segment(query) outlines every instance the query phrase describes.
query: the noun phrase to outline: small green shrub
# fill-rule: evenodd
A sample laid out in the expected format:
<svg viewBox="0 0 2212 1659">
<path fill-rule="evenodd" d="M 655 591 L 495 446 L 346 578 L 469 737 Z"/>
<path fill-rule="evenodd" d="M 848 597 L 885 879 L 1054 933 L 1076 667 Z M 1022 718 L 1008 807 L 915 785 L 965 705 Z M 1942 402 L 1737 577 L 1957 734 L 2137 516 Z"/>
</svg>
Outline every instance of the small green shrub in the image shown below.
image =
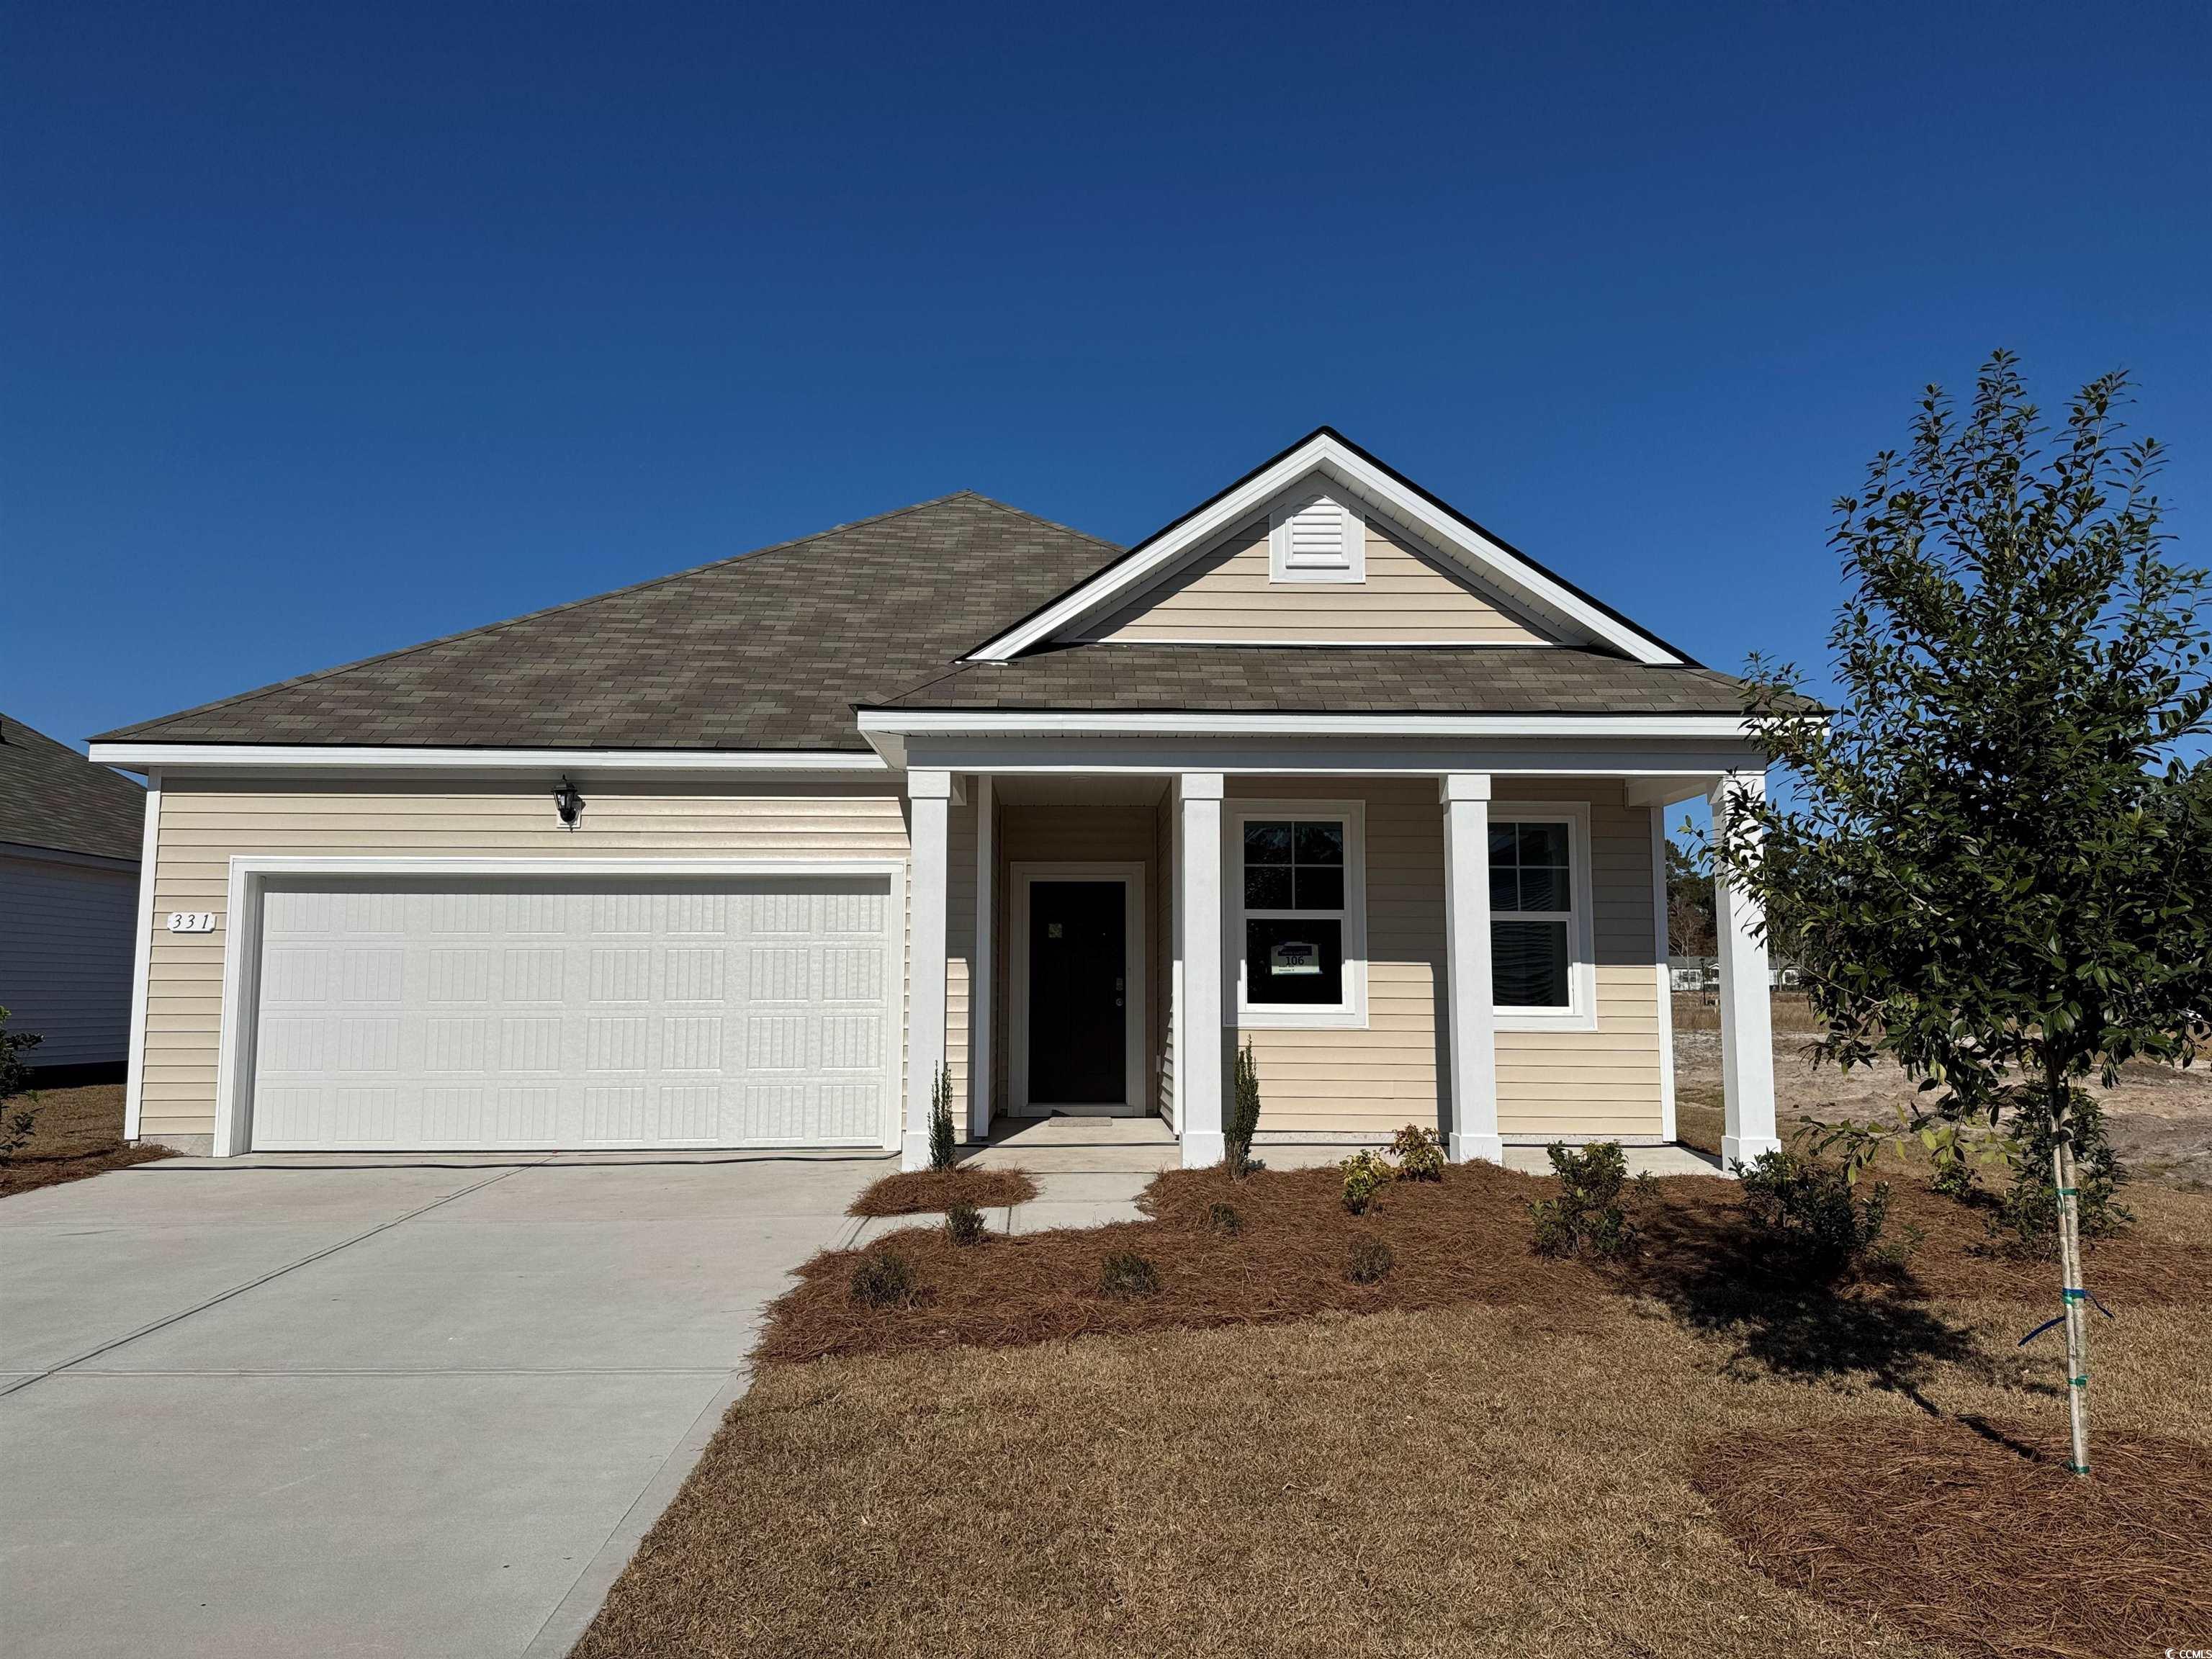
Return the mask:
<svg viewBox="0 0 2212 1659">
<path fill-rule="evenodd" d="M 1133 1251 L 1117 1251 L 1106 1255 L 1101 1266 L 1101 1290 L 1104 1295 L 1119 1299 L 1133 1299 L 1157 1295 L 1162 1285 L 1157 1267 L 1147 1258 Z"/>
<path fill-rule="evenodd" d="M 1233 1237 L 1241 1233 L 1243 1223 L 1238 1211 L 1229 1203 L 1216 1201 L 1210 1206 L 1207 1220 L 1209 1231 L 1224 1236 Z"/>
<path fill-rule="evenodd" d="M 2053 1165 L 2054 1135 L 2047 1110 L 2036 1103 L 2016 1111 L 2017 1144 L 2011 1184 L 1988 1224 L 1993 1239 L 2008 1254 L 2055 1260 L 2057 1254 L 2058 1200 Z M 2110 1237 L 2134 1221 L 2132 1212 L 2117 1200 L 2118 1190 L 2130 1177 L 2111 1146 L 2100 1103 L 2086 1090 L 2074 1091 L 2069 1115 L 2075 1160 L 2079 1225 L 2083 1238 Z"/>
<path fill-rule="evenodd" d="M 1443 1178 L 1447 1162 L 1445 1149 L 1436 1130 L 1409 1123 L 1395 1135 L 1389 1152 L 1397 1163 L 1397 1179 L 1439 1182 Z"/>
<path fill-rule="evenodd" d="M 1381 1191 L 1395 1179 L 1395 1170 L 1381 1154 L 1364 1148 L 1345 1159 L 1340 1166 L 1342 1175 L 1342 1200 L 1346 1210 L 1357 1215 L 1369 1212 Z"/>
<path fill-rule="evenodd" d="M 44 1042 L 43 1035 L 27 1032 L 9 1032 L 7 1028 L 10 1011 L 0 1006 L 0 1102 L 26 1091 L 28 1084 L 27 1066 L 23 1055 Z"/>
<path fill-rule="evenodd" d="M 1346 1274 L 1352 1282 L 1362 1285 L 1371 1285 L 1378 1282 L 1389 1274 L 1393 1266 L 1393 1255 L 1388 1244 L 1378 1238 L 1363 1237 L 1355 1240 L 1351 1248 Z"/>
<path fill-rule="evenodd" d="M 1767 1260 L 1781 1270 L 1829 1279 L 1863 1271 L 1869 1263 L 1898 1264 L 1917 1238 L 1881 1243 L 1891 1196 L 1887 1182 L 1875 1182 L 1867 1197 L 1860 1199 L 1843 1169 L 1795 1151 L 1785 1149 L 1761 1154 L 1739 1177 L 1747 1211 L 1772 1248 Z"/>
<path fill-rule="evenodd" d="M 951 1106 L 952 1092 L 948 1065 L 940 1064 L 933 1086 L 929 1125 L 929 1151 L 931 1169 L 942 1171 L 951 1169 L 954 1162 L 955 1136 Z"/>
<path fill-rule="evenodd" d="M 983 1212 L 975 1205 L 963 1201 L 957 1201 L 947 1208 L 945 1229 L 948 1237 L 955 1245 L 966 1246 L 981 1243 L 988 1237 Z"/>
<path fill-rule="evenodd" d="M 1939 1195 L 1963 1203 L 1971 1203 L 1978 1197 L 1979 1190 L 1977 1169 L 1963 1158 L 1954 1158 L 1939 1164 L 1929 1182 L 1931 1190 Z"/>
<path fill-rule="evenodd" d="M 886 1244 L 870 1250 L 855 1267 L 851 1282 L 851 1295 L 855 1301 L 874 1308 L 908 1307 L 919 1298 L 920 1279 L 912 1264 L 902 1252 Z"/>
<path fill-rule="evenodd" d="M 1540 1254 L 1555 1256 L 1589 1255 L 1602 1258 L 1617 1258 L 1632 1250 L 1636 1238 L 1621 1200 L 1628 1182 L 1625 1156 L 1620 1144 L 1605 1140 L 1578 1148 L 1558 1142 L 1547 1146 L 1547 1156 L 1560 1188 L 1556 1196 L 1531 1205 L 1535 1248 Z"/>
<path fill-rule="evenodd" d="M 1237 1055 L 1233 1093 L 1224 1133 L 1224 1163 L 1231 1177 L 1241 1179 L 1252 1169 L 1251 1149 L 1261 1107 L 1259 1080 L 1251 1042 L 1249 1037 Z"/>
</svg>

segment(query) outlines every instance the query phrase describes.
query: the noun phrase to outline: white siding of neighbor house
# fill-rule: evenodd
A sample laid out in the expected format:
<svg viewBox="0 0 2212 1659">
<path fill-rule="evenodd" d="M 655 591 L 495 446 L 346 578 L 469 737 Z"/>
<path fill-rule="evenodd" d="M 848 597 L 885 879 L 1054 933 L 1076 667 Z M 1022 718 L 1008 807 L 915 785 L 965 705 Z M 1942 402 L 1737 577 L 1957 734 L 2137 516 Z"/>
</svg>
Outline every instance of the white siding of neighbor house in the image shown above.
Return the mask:
<svg viewBox="0 0 2212 1659">
<path fill-rule="evenodd" d="M 1443 1053 L 1444 915 L 1442 814 L 1435 779 L 1385 781 L 1333 779 L 1234 778 L 1231 799 L 1362 799 L 1365 804 L 1369 1023 L 1364 1030 L 1240 1030 L 1237 1042 L 1251 1041 L 1263 1091 L 1262 1133 L 1384 1135 L 1407 1123 L 1438 1126 Z M 1509 1139 L 1659 1135 L 1662 1111 L 1649 809 L 1623 805 L 1618 783 L 1565 781 L 1526 788 L 1499 784 L 1499 799 L 1591 801 L 1598 1028 L 1589 1031 L 1500 1031 L 1497 1036 L 1500 1133 Z M 1230 938 L 1224 944 L 1232 960 L 1242 942 Z M 1233 851 L 1224 879 L 1234 879 Z"/>
<path fill-rule="evenodd" d="M 118 869 L 0 853 L 0 1008 L 8 1009 L 10 1032 L 39 1034 L 45 1041 L 25 1054 L 26 1062 L 37 1067 L 121 1064 L 128 1050 L 137 896 L 137 868 Z"/>
<path fill-rule="evenodd" d="M 1086 632 L 1088 639 L 1121 642 L 1243 642 L 1400 644 L 1464 643 L 1527 645 L 1554 642 L 1454 574 L 1370 521 L 1366 533 L 1366 571 L 1364 582 L 1270 581 L 1268 520 L 1263 515 L 1189 566 L 1143 592 Z"/>
<path fill-rule="evenodd" d="M 896 781 L 744 786 L 607 782 L 590 787 L 581 828 L 562 830 L 544 791 L 533 786 L 448 781 L 289 781 L 252 785 L 166 776 L 156 860 L 141 1133 L 148 1138 L 208 1135 L 214 1125 L 230 857 L 236 854 L 587 858 L 907 858 L 908 835 Z M 219 923 L 212 934 L 170 934 L 161 923 L 170 910 L 214 910 Z M 964 999 L 951 1042 L 964 1049 Z M 123 1003 L 128 1018 L 129 967 L 125 968 Z M 133 917 L 124 930 L 127 961 Z M 972 850 L 972 808 L 965 818 Z"/>
</svg>

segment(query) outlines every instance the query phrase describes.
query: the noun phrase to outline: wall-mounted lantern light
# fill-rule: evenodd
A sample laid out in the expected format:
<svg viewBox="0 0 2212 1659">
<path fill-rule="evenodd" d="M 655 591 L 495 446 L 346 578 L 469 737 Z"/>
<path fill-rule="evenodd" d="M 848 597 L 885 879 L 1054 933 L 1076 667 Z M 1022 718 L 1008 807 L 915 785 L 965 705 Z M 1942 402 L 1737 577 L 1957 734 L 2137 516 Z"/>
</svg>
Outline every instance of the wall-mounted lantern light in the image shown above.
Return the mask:
<svg viewBox="0 0 2212 1659">
<path fill-rule="evenodd" d="M 577 826 L 586 804 L 585 799 L 571 781 L 565 775 L 551 791 L 560 820 L 568 830 L 574 830 Z"/>
</svg>

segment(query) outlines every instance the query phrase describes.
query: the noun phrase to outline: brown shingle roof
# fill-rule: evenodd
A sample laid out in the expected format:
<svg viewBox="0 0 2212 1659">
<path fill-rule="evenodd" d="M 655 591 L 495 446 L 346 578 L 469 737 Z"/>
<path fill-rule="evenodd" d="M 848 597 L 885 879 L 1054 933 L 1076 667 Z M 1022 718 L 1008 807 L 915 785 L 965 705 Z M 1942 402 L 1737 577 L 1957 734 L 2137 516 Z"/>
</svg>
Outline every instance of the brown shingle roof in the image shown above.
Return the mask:
<svg viewBox="0 0 2212 1659">
<path fill-rule="evenodd" d="M 271 686 L 106 734 L 104 738 L 180 743 L 820 750 L 861 749 L 851 705 L 932 674 L 995 630 L 1090 575 L 1119 553 L 1117 547 L 968 491 L 674 575 Z"/>
<path fill-rule="evenodd" d="M 145 796 L 141 787 L 106 767 L 94 764 L 77 751 L 5 715 L 0 715 L 0 842 L 135 860 L 141 858 Z"/>
<path fill-rule="evenodd" d="M 1590 651 L 1560 647 L 1211 647 L 1097 644 L 1042 651 L 1004 665 L 966 664 L 939 673 L 872 707 L 914 710 L 1489 714 L 1739 714 L 1745 705 L 1741 682 L 1705 667 L 1649 665 Z"/>
</svg>

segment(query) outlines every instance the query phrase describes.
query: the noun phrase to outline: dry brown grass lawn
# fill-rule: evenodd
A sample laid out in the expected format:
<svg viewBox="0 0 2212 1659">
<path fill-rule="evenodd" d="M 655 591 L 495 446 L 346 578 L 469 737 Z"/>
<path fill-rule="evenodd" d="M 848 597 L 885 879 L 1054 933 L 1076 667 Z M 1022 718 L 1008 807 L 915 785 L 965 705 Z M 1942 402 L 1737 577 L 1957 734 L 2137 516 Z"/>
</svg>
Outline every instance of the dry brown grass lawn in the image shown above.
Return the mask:
<svg viewBox="0 0 2212 1659">
<path fill-rule="evenodd" d="M 650 1535 L 577 1653 L 582 1657 L 709 1655 L 1640 1655 L 1659 1659 L 1942 1655 L 1893 1617 L 1826 1602 L 1754 1567 L 1693 1484 L 1709 1444 L 1789 1430 L 1850 1437 L 1875 1468 L 1882 1454 L 1868 1418 L 1911 1436 L 1928 1417 L 1904 1397 L 1849 1374 L 1795 1380 L 1746 1368 L 1653 1307 L 1620 1299 L 1594 1321 L 1562 1323 L 1538 1310 L 1469 1307 L 1212 1330 L 769 1368 L 734 1411 L 684 1492 Z M 2201 1437 L 2211 1361 L 2200 1310 L 2144 1313 L 2105 1342 L 2099 1406 L 2108 1430 Z M 1948 1365 L 1924 1395 L 1935 1410 L 2014 1419 L 2059 1409 L 2047 1362 L 2016 1382 L 2000 1364 Z M 1976 1347 L 1996 1352 L 2019 1328 L 2010 1305 L 1989 1328 L 1964 1325 Z M 2194 1632 L 2143 1628 L 2140 1652 Z"/>
<path fill-rule="evenodd" d="M 956 1168 L 949 1170 L 924 1170 L 897 1173 L 872 1182 L 848 1207 L 848 1214 L 862 1217 L 883 1217 L 943 1212 L 957 1202 L 965 1202 L 982 1209 L 1025 1203 L 1036 1196 L 1036 1188 L 1026 1172 L 1018 1170 Z"/>
<path fill-rule="evenodd" d="M 34 1104 L 39 1115 L 35 1133 L 27 1146 L 0 1165 L 0 1197 L 172 1156 L 167 1148 L 149 1146 L 130 1146 L 122 1139 L 125 1091 L 122 1085 L 109 1084 L 41 1091 L 36 1103 L 18 1097 L 0 1109 L 9 1113 Z"/>
<path fill-rule="evenodd" d="M 1248 1286 L 1237 1325 L 1141 1329 L 1146 1319 L 1217 1318 L 1219 1303 L 1176 1289 L 1175 1261 L 1275 1231 L 1328 1235 L 1295 1172 L 1245 1184 L 1245 1231 L 1227 1240 L 1198 1224 L 1202 1176 L 1162 1182 L 1158 1222 L 922 1255 L 940 1325 L 903 1325 L 907 1351 L 764 1367 L 577 1649 L 580 1656 L 836 1654 L 1637 1655 L 1655 1658 L 1948 1655 L 1905 1604 L 1870 1605 L 1863 1582 L 1828 1583 L 1774 1537 L 1756 1540 L 1697 1487 L 1731 1446 L 1775 1435 L 1856 1448 L 1831 1479 L 1862 1484 L 1864 1527 L 1883 1528 L 1884 1444 L 1923 1448 L 1926 1430 L 1975 1418 L 2055 1429 L 2064 1407 L 2057 1344 L 2014 1345 L 2055 1301 L 2042 1269 L 1974 1256 L 1938 1227 L 1917 1258 L 1914 1281 L 1837 1297 L 1751 1297 L 1689 1248 L 1698 1240 L 1727 1255 L 1733 1188 L 1712 1180 L 1670 1182 L 1643 1262 L 1615 1277 L 1529 1257 L 1522 1201 L 1542 1184 L 1491 1185 L 1503 1172 L 1455 1170 L 1443 1188 L 1395 1188 L 1376 1222 L 1423 1305 L 1332 1301 L 1318 1313 Z M 2146 1188 L 2142 1233 L 2092 1258 L 2122 1318 L 2096 1330 L 2100 1431 L 2206 1445 L 2212 1418 L 2212 1200 Z M 1004 1275 L 1024 1255 L 1095 1268 L 1109 1231 L 1147 1249 L 1169 1279 L 1157 1303 L 1112 1304 L 1073 1278 L 1059 1294 L 1117 1310 L 1091 1334 L 991 1348 L 946 1338 L 958 1278 Z M 2203 1641 L 2188 1602 L 2140 1602 L 2118 1625 L 2132 1652 Z M 1500 1218 L 1460 1237 L 1461 1276 L 1449 1285 L 1420 1263 L 1455 1188 Z M 1939 1515 L 1909 1521 L 1914 1547 L 1963 1571 L 2003 1557 L 1968 1528 L 1947 1537 Z M 1338 1263 L 1339 1237 L 1246 1261 L 1287 1285 L 1320 1284 L 1301 1261 Z M 2123 1480 L 2104 1492 L 2127 1528 L 2141 1518 Z M 1900 1206 L 1915 1220 L 1943 1201 L 1915 1192 Z M 1923 1598 L 1940 1577 L 1893 1580 Z"/>
</svg>

